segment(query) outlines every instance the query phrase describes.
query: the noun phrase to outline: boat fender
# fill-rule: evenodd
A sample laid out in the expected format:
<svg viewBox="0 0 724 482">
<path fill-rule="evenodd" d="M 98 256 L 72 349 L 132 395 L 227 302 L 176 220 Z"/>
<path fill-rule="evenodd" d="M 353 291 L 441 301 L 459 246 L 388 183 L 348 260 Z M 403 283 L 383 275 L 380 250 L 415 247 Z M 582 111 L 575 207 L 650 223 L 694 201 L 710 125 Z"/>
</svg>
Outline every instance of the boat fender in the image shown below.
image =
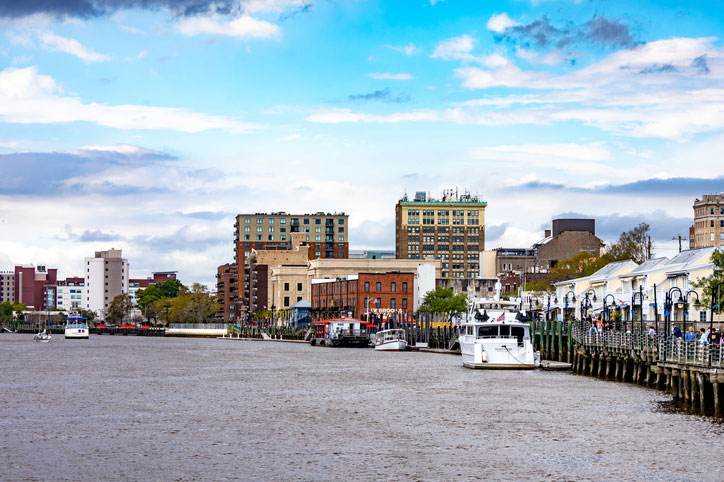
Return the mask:
<svg viewBox="0 0 724 482">
<path fill-rule="evenodd" d="M 488 362 L 487 354 L 484 350 L 482 353 L 482 361 L 484 362 Z"/>
</svg>

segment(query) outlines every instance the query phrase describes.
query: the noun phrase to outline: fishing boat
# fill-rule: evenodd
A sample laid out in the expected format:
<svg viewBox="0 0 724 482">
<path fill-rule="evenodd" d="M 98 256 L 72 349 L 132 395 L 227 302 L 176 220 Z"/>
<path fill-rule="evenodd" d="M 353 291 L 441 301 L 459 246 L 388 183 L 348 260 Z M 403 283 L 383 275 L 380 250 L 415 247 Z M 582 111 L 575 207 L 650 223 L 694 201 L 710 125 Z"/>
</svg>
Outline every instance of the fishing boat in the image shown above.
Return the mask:
<svg viewBox="0 0 724 482">
<path fill-rule="evenodd" d="M 340 347 L 344 346 L 351 347 L 364 347 L 368 346 L 369 342 L 367 335 L 367 323 L 358 319 L 348 318 L 339 318 L 313 322 L 313 334 L 309 344 L 314 345 Z"/>
<path fill-rule="evenodd" d="M 377 332 L 373 338 L 374 347 L 376 351 L 405 351 L 407 346 L 405 332 L 403 329 L 390 329 Z"/>
<path fill-rule="evenodd" d="M 71 316 L 66 319 L 66 323 L 64 333 L 66 339 L 89 339 L 89 328 L 87 324 L 87 318 L 83 317 L 75 316 Z"/>
<path fill-rule="evenodd" d="M 530 335 L 529 314 L 523 311 L 518 310 L 518 303 L 509 301 L 490 299 L 478 299 L 473 301 L 471 310 L 468 317 L 469 321 L 463 326 L 463 332 L 459 338 L 464 367 L 478 369 L 533 369 L 539 364 L 539 357 L 534 351 Z"/>
</svg>

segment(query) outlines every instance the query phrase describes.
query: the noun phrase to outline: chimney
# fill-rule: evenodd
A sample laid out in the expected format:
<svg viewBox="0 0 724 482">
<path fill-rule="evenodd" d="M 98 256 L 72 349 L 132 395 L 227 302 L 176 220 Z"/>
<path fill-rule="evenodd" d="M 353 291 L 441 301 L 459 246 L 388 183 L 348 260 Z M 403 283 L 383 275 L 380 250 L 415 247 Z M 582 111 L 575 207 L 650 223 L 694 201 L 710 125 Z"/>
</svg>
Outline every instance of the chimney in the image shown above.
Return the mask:
<svg viewBox="0 0 724 482">
<path fill-rule="evenodd" d="M 551 236 L 551 231 L 550 229 L 546 229 L 544 232 L 544 237 L 546 238 Z"/>
</svg>

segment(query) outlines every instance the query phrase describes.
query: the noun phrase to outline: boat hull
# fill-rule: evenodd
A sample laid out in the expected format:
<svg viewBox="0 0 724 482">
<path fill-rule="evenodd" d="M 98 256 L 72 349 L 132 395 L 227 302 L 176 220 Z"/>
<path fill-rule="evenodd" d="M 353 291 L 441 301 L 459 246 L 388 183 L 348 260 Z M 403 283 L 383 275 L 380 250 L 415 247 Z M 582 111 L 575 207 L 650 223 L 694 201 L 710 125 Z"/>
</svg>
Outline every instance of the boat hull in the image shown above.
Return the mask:
<svg viewBox="0 0 724 482">
<path fill-rule="evenodd" d="M 460 341 L 463 366 L 467 368 L 480 369 L 535 369 L 535 358 L 531 343 L 527 340 L 521 345 L 510 339 L 494 339 L 476 340 L 463 336 Z"/>
<path fill-rule="evenodd" d="M 376 351 L 405 351 L 407 347 L 406 340 L 392 340 L 394 341 L 389 341 L 378 344 L 374 347 Z"/>
<path fill-rule="evenodd" d="M 81 327 L 75 327 L 71 328 L 65 328 L 64 335 L 66 339 L 89 339 L 89 330 L 86 326 L 85 328 Z"/>
</svg>

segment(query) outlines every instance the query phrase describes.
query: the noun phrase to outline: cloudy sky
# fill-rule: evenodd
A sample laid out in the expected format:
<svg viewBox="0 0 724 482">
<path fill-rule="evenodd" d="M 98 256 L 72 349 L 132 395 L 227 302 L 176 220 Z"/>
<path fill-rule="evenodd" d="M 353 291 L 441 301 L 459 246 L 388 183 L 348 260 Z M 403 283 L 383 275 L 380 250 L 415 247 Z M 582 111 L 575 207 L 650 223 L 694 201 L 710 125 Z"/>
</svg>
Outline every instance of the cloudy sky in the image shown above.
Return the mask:
<svg viewBox="0 0 724 482">
<path fill-rule="evenodd" d="M 672 236 L 688 234 L 694 197 L 724 190 L 724 2 L 611 1 L 315 0 L 60 0 L 51 2 L 0 0 L 0 270 L 27 263 L 59 267 L 62 277 L 81 274 L 83 257 L 101 249 L 122 248 L 136 277 L 157 270 L 179 270 L 182 281 L 212 283 L 216 266 L 233 260 L 233 226 L 235 213 L 343 211 L 349 213 L 351 249 L 394 248 L 394 205 L 403 193 L 424 190 L 436 196 L 445 188 L 468 189 L 488 202 L 486 247 L 525 247 L 538 240 L 552 218 L 562 216 L 595 217 L 599 236 L 609 242 L 641 221 L 650 222 L 658 255 L 673 255 Z"/>
</svg>

